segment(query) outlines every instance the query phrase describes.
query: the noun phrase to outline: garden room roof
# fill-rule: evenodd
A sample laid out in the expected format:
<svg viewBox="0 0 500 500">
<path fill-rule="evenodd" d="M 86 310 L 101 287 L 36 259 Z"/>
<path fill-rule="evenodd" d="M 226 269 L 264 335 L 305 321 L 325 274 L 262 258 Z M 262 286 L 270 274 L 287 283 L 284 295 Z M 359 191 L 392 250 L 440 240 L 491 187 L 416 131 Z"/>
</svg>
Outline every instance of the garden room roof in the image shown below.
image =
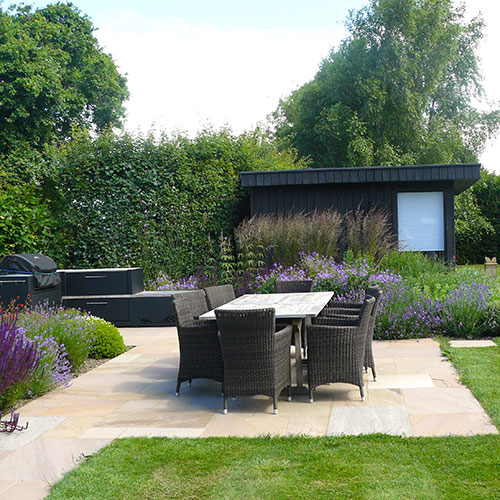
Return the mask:
<svg viewBox="0 0 500 500">
<path fill-rule="evenodd" d="M 447 164 L 443 165 L 391 166 L 355 167 L 343 168 L 326 168 L 252 172 L 242 172 L 239 176 L 243 187 L 290 186 L 320 184 L 385 183 L 453 181 L 454 194 L 459 194 L 477 181 L 480 177 L 480 164 Z"/>
</svg>

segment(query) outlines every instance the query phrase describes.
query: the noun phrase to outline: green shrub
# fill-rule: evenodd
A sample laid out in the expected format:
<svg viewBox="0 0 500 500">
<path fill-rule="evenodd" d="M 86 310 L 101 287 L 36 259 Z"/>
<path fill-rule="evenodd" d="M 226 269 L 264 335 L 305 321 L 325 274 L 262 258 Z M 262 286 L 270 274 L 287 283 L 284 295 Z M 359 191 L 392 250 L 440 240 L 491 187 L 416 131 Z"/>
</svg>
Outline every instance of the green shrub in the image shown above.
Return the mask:
<svg viewBox="0 0 500 500">
<path fill-rule="evenodd" d="M 109 358 L 115 357 L 125 352 L 126 348 L 122 337 L 117 327 L 110 323 L 100 318 L 93 317 L 89 317 L 88 320 L 92 326 L 93 330 L 93 342 L 90 351 L 90 356 L 96 359 Z"/>
<path fill-rule="evenodd" d="M 445 273 L 447 269 L 444 263 L 438 259 L 430 258 L 420 252 L 400 251 L 394 251 L 384 256 L 380 262 L 380 267 L 385 268 L 397 273 L 405 278 L 415 278 L 420 276 L 424 273 L 429 273 L 440 274 Z"/>
</svg>

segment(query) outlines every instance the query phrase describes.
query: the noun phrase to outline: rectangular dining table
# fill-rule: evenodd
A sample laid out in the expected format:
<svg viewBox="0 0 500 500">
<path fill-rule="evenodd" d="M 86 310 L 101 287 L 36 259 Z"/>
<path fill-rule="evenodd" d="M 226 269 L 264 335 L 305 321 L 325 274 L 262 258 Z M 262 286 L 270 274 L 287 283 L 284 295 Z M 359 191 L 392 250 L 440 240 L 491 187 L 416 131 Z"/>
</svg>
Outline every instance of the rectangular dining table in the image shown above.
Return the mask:
<svg viewBox="0 0 500 500">
<path fill-rule="evenodd" d="M 266 308 L 271 308 L 275 309 L 275 316 L 277 320 L 286 320 L 292 323 L 295 342 L 296 380 L 296 386 L 299 392 L 304 389 L 302 367 L 302 338 L 301 333 L 303 326 L 304 318 L 317 316 L 333 296 L 333 292 L 307 292 L 305 293 L 282 293 L 260 294 L 246 294 L 217 308 L 221 310 L 227 309 L 234 310 Z M 212 310 L 198 317 L 202 320 L 216 320 L 215 310 Z"/>
</svg>

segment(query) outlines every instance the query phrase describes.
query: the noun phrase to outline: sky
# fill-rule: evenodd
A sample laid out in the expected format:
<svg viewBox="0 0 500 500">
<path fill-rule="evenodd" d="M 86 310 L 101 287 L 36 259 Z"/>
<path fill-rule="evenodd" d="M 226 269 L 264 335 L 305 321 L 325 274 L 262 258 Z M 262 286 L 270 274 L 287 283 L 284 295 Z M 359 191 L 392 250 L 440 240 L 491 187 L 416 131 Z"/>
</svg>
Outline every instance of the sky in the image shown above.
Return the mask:
<svg viewBox="0 0 500 500">
<path fill-rule="evenodd" d="M 170 132 L 179 131 L 193 136 L 204 127 L 228 127 L 238 134 L 254 128 L 276 109 L 280 100 L 314 77 L 321 61 L 346 35 L 344 22 L 350 10 L 368 5 L 368 0 L 82 0 L 74 0 L 73 4 L 90 17 L 96 29 L 95 35 L 104 51 L 111 54 L 121 73 L 127 75 L 130 98 L 125 104 L 127 111 L 125 126 L 126 130 L 147 132 L 152 129 Z M 497 61 L 500 45 L 500 2 L 496 0 L 466 0 L 467 15 L 473 16 L 481 12 L 486 23 L 484 39 L 479 51 L 484 89 L 490 102 L 500 102 L 500 66 Z M 500 173 L 500 136 L 490 141 L 480 159 L 488 170 Z M 41 8 L 51 2 L 41 0 L 24 2 Z"/>
</svg>

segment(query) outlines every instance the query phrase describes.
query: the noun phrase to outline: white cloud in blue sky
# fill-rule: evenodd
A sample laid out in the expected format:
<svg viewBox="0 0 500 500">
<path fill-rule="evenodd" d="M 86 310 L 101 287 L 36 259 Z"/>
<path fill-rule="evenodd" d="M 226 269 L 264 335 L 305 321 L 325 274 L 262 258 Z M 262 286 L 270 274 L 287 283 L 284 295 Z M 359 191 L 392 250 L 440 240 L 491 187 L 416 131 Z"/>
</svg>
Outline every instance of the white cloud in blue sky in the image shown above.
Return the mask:
<svg viewBox="0 0 500 500">
<path fill-rule="evenodd" d="M 186 131 L 192 134 L 207 124 L 217 127 L 228 125 L 237 133 L 250 129 L 276 108 L 279 100 L 314 76 L 322 59 L 345 35 L 343 23 L 350 9 L 358 9 L 367 4 L 367 0 L 211 0 L 74 0 L 74 4 L 93 20 L 99 42 L 113 57 L 122 73 L 127 73 L 131 96 L 127 105 L 127 129 L 147 131 L 153 124 L 157 129 Z M 467 0 L 466 5 L 471 16 L 481 11 L 486 22 L 485 39 L 480 51 L 486 93 L 490 99 L 500 101 L 500 69 L 497 61 L 500 44 L 500 3 L 495 0 Z M 500 139 L 490 143 L 481 159 L 488 169 L 500 172 Z M 45 6 L 47 1 L 28 2 L 36 6 Z"/>
</svg>

